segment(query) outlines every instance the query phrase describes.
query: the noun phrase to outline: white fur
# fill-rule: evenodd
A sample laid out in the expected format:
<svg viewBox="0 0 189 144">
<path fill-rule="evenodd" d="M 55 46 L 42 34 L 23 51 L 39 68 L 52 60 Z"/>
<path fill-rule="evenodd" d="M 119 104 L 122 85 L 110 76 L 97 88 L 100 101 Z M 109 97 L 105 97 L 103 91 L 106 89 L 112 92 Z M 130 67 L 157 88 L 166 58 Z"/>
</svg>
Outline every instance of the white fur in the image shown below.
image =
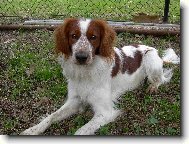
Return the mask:
<svg viewBox="0 0 189 144">
<path fill-rule="evenodd" d="M 80 20 L 79 23 L 80 29 L 82 34 L 86 34 L 86 32 L 88 28 L 91 21 L 91 19 L 87 19 L 83 20 Z"/>
<path fill-rule="evenodd" d="M 63 74 L 68 80 L 68 98 L 65 104 L 58 110 L 47 117 L 42 121 L 38 124 L 28 129 L 20 134 L 35 135 L 40 134 L 44 132 L 53 122 L 63 120 L 74 114 L 79 112 L 79 110 L 83 108 L 88 104 L 93 108 L 94 114 L 93 118 L 86 124 L 76 131 L 75 135 L 91 135 L 102 126 L 109 123 L 109 122 L 114 121 L 117 116 L 121 114 L 119 110 L 115 108 L 114 102 L 124 93 L 128 91 L 132 90 L 138 87 L 143 81 L 147 77 L 150 83 L 149 90 L 154 90 L 158 88 L 160 84 L 167 82 L 171 79 L 172 73 L 171 69 L 169 70 L 163 70 L 163 60 L 159 57 L 156 49 L 154 48 L 143 45 L 141 45 L 137 48 L 130 46 L 126 46 L 122 48 L 122 51 L 128 56 L 134 57 L 135 51 L 140 51 L 143 56 L 141 65 L 134 73 L 130 74 L 126 71 L 125 73 L 119 72 L 116 76 L 112 78 L 111 75 L 112 69 L 115 63 L 115 59 L 110 63 L 106 58 L 96 55 L 90 64 L 86 65 L 79 65 L 73 62 L 73 58 L 71 55 L 67 60 L 62 54 L 58 59 L 60 64 L 63 69 Z M 115 51 L 118 55 L 122 63 L 123 59 L 121 53 L 119 49 L 115 48 Z M 88 22 L 84 22 L 80 25 L 83 26 L 82 30 L 86 29 Z M 168 62 L 174 61 L 176 59 L 172 59 Z M 169 53 L 168 52 L 169 56 L 174 53 Z M 167 57 L 167 52 L 166 54 L 164 57 Z M 87 39 L 85 42 L 87 43 Z"/>
<path fill-rule="evenodd" d="M 131 46 L 125 46 L 122 48 L 124 53 L 128 56 L 133 58 L 134 56 L 135 50 L 136 52 L 135 47 Z"/>
</svg>

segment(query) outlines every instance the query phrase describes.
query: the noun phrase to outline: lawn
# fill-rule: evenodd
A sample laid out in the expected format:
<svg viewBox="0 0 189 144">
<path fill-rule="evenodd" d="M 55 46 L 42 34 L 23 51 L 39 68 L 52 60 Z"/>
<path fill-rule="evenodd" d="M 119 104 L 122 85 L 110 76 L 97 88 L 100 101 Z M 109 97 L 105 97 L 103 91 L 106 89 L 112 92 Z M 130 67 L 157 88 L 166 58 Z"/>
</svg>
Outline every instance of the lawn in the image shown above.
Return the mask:
<svg viewBox="0 0 189 144">
<path fill-rule="evenodd" d="M 48 18 L 62 19 L 66 17 L 83 17 L 98 18 L 102 18 L 110 20 L 132 21 L 133 16 L 137 14 L 142 12 L 151 15 L 158 15 L 162 19 L 164 8 L 164 0 L 121 0 L 83 0 L 74 1 L 70 0 L 23 0 L 25 1 L 19 0 L 9 0 L 5 1 L 0 1 L 0 10 L 2 15 L 16 16 L 20 16 L 20 18 L 29 19 L 36 19 L 34 18 L 43 19 L 50 19 Z M 176 0 L 171 0 L 170 4 L 169 21 L 172 23 L 179 23 L 180 19 L 180 1 Z"/>
<path fill-rule="evenodd" d="M 67 82 L 62 74 L 53 51 L 54 45 L 53 36 L 53 32 L 44 30 L 28 31 L 18 30 L 20 31 L 1 31 L 0 40 L 0 70 L 0 134 L 17 135 L 25 129 L 38 123 L 42 118 L 60 108 L 66 99 L 67 91 Z M 147 85 L 146 83 L 142 86 L 134 91 L 125 93 L 117 105 L 119 107 L 125 112 L 115 121 L 103 127 L 95 133 L 98 135 L 169 135 L 173 136 L 177 135 L 181 135 L 181 111 L 180 70 L 180 65 L 166 65 L 166 67 L 174 67 L 174 74 L 170 83 L 160 86 L 158 93 L 151 95 L 145 92 Z M 118 35 L 116 46 L 119 47 L 130 44 L 137 43 L 145 44 L 156 47 L 160 53 L 165 49 L 172 47 L 178 55 L 180 52 L 180 37 L 176 36 L 169 37 L 171 36 L 157 37 L 140 35 L 134 34 L 122 33 Z M 92 111 L 90 109 L 80 115 L 75 115 L 64 121 L 53 124 L 50 128 L 45 131 L 44 135 L 71 135 L 80 127 L 90 120 L 92 116 Z"/>
</svg>

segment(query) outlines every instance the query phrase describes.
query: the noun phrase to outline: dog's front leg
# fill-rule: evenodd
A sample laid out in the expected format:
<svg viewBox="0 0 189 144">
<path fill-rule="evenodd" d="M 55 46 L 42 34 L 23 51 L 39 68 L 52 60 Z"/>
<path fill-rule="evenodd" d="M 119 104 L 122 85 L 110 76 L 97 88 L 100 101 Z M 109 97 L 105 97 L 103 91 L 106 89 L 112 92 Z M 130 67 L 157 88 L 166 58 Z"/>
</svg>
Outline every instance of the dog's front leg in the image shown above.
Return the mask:
<svg viewBox="0 0 189 144">
<path fill-rule="evenodd" d="M 58 110 L 47 117 L 42 121 L 38 124 L 28 129 L 27 129 L 20 134 L 23 135 L 37 135 L 43 133 L 53 122 L 58 121 L 65 119 L 78 111 L 80 103 L 77 97 L 73 98 L 68 99 L 70 98 L 68 98 L 67 102 L 59 109 Z"/>
<path fill-rule="evenodd" d="M 111 121 L 110 118 L 103 116 L 105 115 L 100 114 L 99 115 L 95 115 L 89 122 L 82 127 L 76 131 L 75 135 L 94 135 L 94 132 L 102 126 L 109 123 Z"/>
<path fill-rule="evenodd" d="M 93 118 L 86 124 L 82 127 L 76 131 L 75 135 L 92 135 L 102 126 L 106 124 L 107 124 L 115 119 L 120 113 L 120 111 L 115 109 L 114 110 L 114 105 L 111 99 L 111 96 L 107 94 L 110 92 L 108 90 L 107 93 L 105 91 L 99 92 L 101 91 L 98 91 L 99 93 L 92 97 L 90 97 L 89 103 L 92 105 L 94 113 L 95 113 Z"/>
</svg>

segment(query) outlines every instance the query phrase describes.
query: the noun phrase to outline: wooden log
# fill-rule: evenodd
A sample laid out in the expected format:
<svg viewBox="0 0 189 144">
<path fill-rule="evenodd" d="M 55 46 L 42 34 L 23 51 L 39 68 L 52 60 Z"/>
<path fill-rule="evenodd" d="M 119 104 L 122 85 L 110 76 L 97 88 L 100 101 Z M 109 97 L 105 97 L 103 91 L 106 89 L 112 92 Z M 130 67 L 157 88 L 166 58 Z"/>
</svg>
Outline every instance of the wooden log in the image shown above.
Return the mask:
<svg viewBox="0 0 189 144">
<path fill-rule="evenodd" d="M 166 27 L 180 27 L 180 25 L 176 24 L 166 24 L 150 23 L 136 23 L 131 21 L 131 22 L 115 21 L 107 21 L 109 25 L 114 26 L 121 26 L 134 25 L 138 25 L 151 26 Z M 22 24 L 27 25 L 58 25 L 63 23 L 63 20 L 28 20 L 30 21 L 26 21 Z"/>
<path fill-rule="evenodd" d="M 133 25 L 121 26 L 115 26 L 115 25 L 111 27 L 118 33 L 125 32 L 127 32 L 137 34 L 153 35 L 157 36 L 168 35 L 180 35 L 180 28 L 176 27 L 168 28 L 169 27 L 164 27 L 150 26 Z M 52 26 L 46 25 L 0 25 L 0 30 L 20 30 L 18 29 L 27 30 L 45 29 L 53 31 L 58 25 L 50 25 Z"/>
<path fill-rule="evenodd" d="M 63 23 L 63 20 L 29 20 L 27 21 L 26 21 L 22 24 L 27 25 L 58 25 Z"/>
<path fill-rule="evenodd" d="M 45 29 L 53 31 L 57 26 L 42 25 L 0 25 L 0 30 L 20 30 L 18 29 L 27 30 L 32 30 L 41 29 Z"/>
<path fill-rule="evenodd" d="M 113 27 L 114 30 L 118 33 L 127 32 L 135 34 L 139 34 L 150 35 L 157 36 L 170 35 L 174 36 L 176 35 L 180 35 L 180 28 L 171 28 L 163 27 L 165 28 L 153 26 L 125 26 L 123 27 Z"/>
</svg>

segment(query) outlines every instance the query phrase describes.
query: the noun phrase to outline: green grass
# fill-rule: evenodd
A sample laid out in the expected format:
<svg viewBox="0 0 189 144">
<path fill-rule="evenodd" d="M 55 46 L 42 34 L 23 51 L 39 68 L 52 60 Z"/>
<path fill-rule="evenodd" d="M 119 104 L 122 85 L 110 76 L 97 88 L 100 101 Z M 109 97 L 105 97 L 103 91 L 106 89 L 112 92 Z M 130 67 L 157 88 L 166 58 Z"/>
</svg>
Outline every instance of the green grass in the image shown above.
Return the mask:
<svg viewBox="0 0 189 144">
<path fill-rule="evenodd" d="M 53 33 L 45 30 L 38 30 L 36 31 L 28 32 L 20 31 L 3 31 L 0 39 L 1 43 L 0 58 L 0 94 L 0 134 L 17 135 L 25 129 L 39 122 L 39 119 L 44 116 L 53 112 L 62 106 L 66 98 L 67 92 L 67 82 L 62 74 L 62 70 L 56 60 L 56 58 L 53 52 L 54 43 L 53 38 Z M 108 124 L 100 128 L 96 133 L 98 135 L 175 135 L 181 135 L 181 123 L 180 86 L 180 70 L 179 66 L 174 66 L 166 65 L 166 67 L 174 67 L 174 74 L 170 83 L 160 86 L 157 94 L 151 95 L 145 92 L 148 84 L 146 83 L 138 89 L 124 94 L 117 106 L 123 110 L 123 114 L 115 121 Z M 135 43 L 145 44 L 156 47 L 161 52 L 170 46 L 172 46 L 178 55 L 180 52 L 180 38 L 176 36 L 174 37 L 167 36 L 161 37 L 156 37 L 140 35 L 135 35 L 126 33 L 118 34 L 117 44 L 115 45 L 119 47 Z M 88 110 L 82 114 L 75 115 L 61 122 L 53 124 L 50 128 L 45 131 L 44 135 L 73 135 L 77 129 L 86 123 L 92 118 L 93 114 L 91 110 Z"/>
<path fill-rule="evenodd" d="M 138 13 L 143 12 L 150 15 L 158 15 L 161 17 L 163 16 L 164 6 L 164 0 L 156 0 L 158 1 L 152 0 L 151 1 L 145 0 L 116 0 L 112 1 L 108 0 L 80 0 L 76 1 L 68 0 L 51 0 L 47 1 L 41 0 L 27 0 L 23 1 L 19 0 L 14 0 L 10 1 L 5 1 L 1 2 L 0 7 L 2 14 L 7 15 L 19 16 L 23 18 L 40 18 L 45 19 L 52 18 L 61 19 L 67 17 L 81 17 L 98 18 L 102 18 L 110 20 L 118 20 L 127 21 L 132 20 L 133 15 Z M 170 4 L 170 8 L 169 17 L 170 22 L 180 22 L 180 2 L 177 0 L 172 0 Z M 60 17 L 56 15 L 61 15 Z"/>
</svg>

